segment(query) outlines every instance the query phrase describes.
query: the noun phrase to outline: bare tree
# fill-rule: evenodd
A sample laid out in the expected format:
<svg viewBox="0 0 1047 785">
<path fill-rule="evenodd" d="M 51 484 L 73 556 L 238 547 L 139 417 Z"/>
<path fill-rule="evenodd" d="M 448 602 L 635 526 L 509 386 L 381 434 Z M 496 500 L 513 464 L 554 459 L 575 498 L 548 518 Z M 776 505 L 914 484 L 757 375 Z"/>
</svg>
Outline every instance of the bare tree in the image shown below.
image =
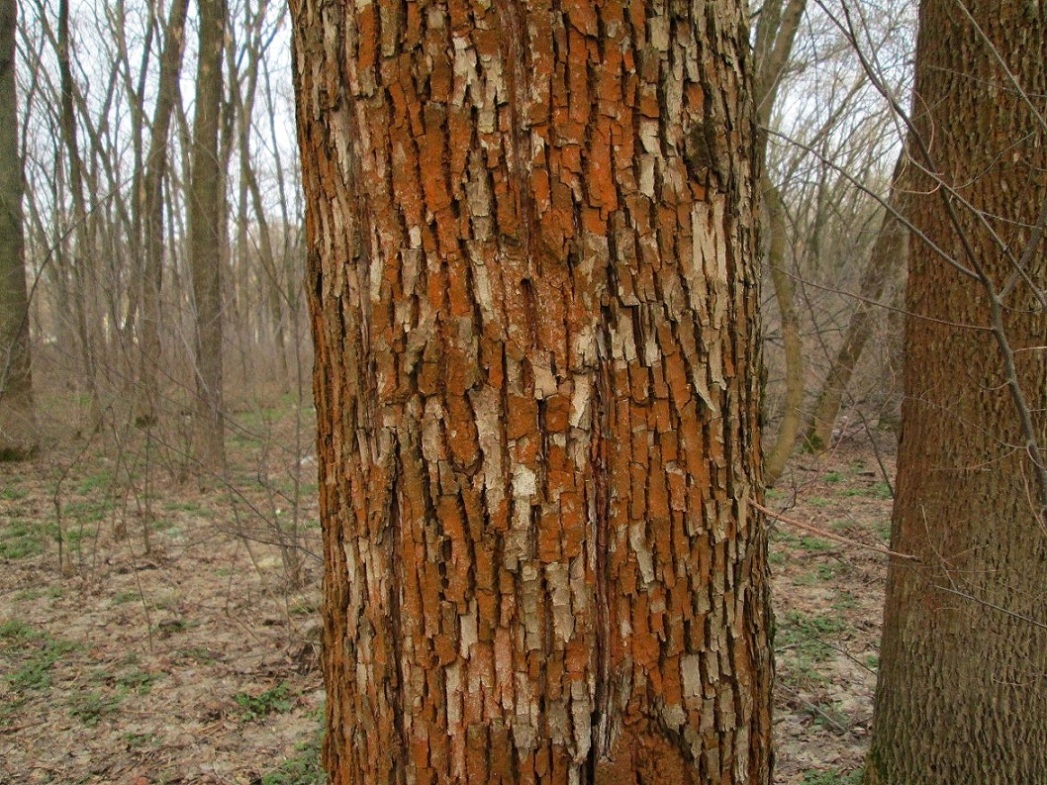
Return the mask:
<svg viewBox="0 0 1047 785">
<path fill-rule="evenodd" d="M 224 0 L 198 0 L 200 24 L 196 98 L 192 138 L 192 157 L 191 180 L 188 192 L 189 250 L 195 318 L 196 393 L 194 446 L 196 457 L 207 470 L 221 470 L 225 465 L 223 412 L 221 241 L 225 234 L 221 226 L 224 215 L 218 140 L 221 108 L 223 103 L 222 68 L 226 11 Z"/>
<path fill-rule="evenodd" d="M 785 412 L 779 425 L 776 440 L 769 450 L 765 464 L 765 481 L 772 485 L 782 473 L 787 459 L 792 453 L 800 427 L 804 397 L 803 352 L 793 284 L 785 269 L 787 234 L 785 211 L 780 192 L 768 176 L 765 162 L 768 144 L 767 131 L 779 92 L 782 75 L 788 63 L 807 0 L 790 0 L 786 5 L 780 0 L 770 0 L 763 5 L 757 30 L 755 51 L 757 120 L 759 127 L 758 156 L 764 164 L 761 170 L 761 188 L 766 231 L 769 235 L 767 252 L 771 278 L 781 317 L 786 373 Z"/>
<path fill-rule="evenodd" d="M 98 299 L 94 296 L 96 280 L 89 269 L 94 261 L 92 229 L 93 223 L 89 223 L 84 182 L 84 168 L 77 128 L 75 86 L 72 73 L 69 0 L 59 0 L 57 30 L 55 43 L 60 75 L 60 129 L 69 181 L 68 186 L 72 203 L 72 251 L 65 255 L 67 269 L 71 272 L 72 294 L 71 300 L 76 326 L 75 333 L 81 361 L 81 381 L 87 388 L 91 401 L 91 419 L 94 426 L 97 422 L 99 407 L 97 384 L 98 380 L 95 350 L 95 321 L 92 316 Z"/>
<path fill-rule="evenodd" d="M 177 96 L 177 84 L 180 77 L 184 42 L 184 32 L 189 0 L 173 0 L 165 29 L 157 94 L 142 185 L 142 219 L 144 246 L 146 257 L 142 287 L 142 343 L 140 357 L 140 388 L 136 416 L 140 424 L 147 425 L 157 421 L 160 404 L 159 366 L 162 358 L 161 329 L 161 295 L 164 267 L 164 213 L 163 188 L 169 161 L 169 145 L 171 122 Z"/>
<path fill-rule="evenodd" d="M 872 335 L 874 309 L 884 296 L 890 284 L 904 274 L 908 238 L 906 228 L 900 217 L 904 211 L 905 187 L 902 181 L 903 170 L 907 162 L 907 153 L 902 151 L 892 177 L 891 195 L 885 208 L 877 237 L 860 278 L 857 302 L 848 322 L 844 338 L 837 351 L 816 400 L 806 436 L 807 443 L 813 451 L 820 452 L 829 448 L 841 406 L 849 384 L 867 343 Z"/>
<path fill-rule="evenodd" d="M 0 0 L 0 461 L 25 457 L 34 450 L 37 443 L 32 387 L 29 336 L 29 311 L 24 254 L 22 201 L 23 187 L 23 166 L 19 143 L 15 68 L 17 8 L 15 0 Z"/>
<path fill-rule="evenodd" d="M 876 215 L 877 195 L 887 177 L 880 162 L 885 150 L 894 155 L 890 109 L 853 49 L 853 41 L 839 29 L 821 3 L 776 0 L 761 5 L 755 41 L 761 146 L 765 163 L 762 187 L 766 246 L 766 271 L 774 298 L 768 301 L 769 326 L 766 345 L 770 372 L 766 415 L 776 437 L 768 446 L 764 476 L 773 485 L 786 466 L 805 420 L 807 387 L 815 373 L 822 373 L 820 356 L 829 358 L 837 353 L 842 324 L 855 305 L 840 292 L 849 291 L 865 266 L 855 262 L 868 256 L 869 219 Z M 863 20 L 870 47 L 877 48 L 881 41 L 904 37 L 905 25 L 887 9 L 880 9 Z M 894 42 L 884 57 L 892 64 L 905 52 Z M 904 79 L 904 70 L 893 66 L 892 80 Z"/>
</svg>

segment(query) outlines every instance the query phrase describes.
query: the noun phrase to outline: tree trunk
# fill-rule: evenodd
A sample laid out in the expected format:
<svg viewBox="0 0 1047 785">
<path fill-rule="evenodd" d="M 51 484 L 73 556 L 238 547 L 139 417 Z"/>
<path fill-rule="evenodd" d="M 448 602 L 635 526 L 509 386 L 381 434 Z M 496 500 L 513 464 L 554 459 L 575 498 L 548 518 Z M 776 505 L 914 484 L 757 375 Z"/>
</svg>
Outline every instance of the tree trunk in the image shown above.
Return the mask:
<svg viewBox="0 0 1047 785">
<path fill-rule="evenodd" d="M 37 444 L 31 375 L 29 335 L 29 307 L 25 270 L 22 202 L 23 190 L 23 167 L 18 140 L 17 96 L 15 76 L 17 0 L 0 0 L 0 460 L 21 459 L 31 454 Z"/>
<path fill-rule="evenodd" d="M 915 135 L 910 140 L 915 161 L 911 217 L 918 234 L 911 237 L 903 415 L 892 548 L 921 558 L 917 567 L 895 561 L 889 573 L 874 732 L 866 780 L 877 785 L 1006 785 L 1047 782 L 1047 691 L 1042 686 L 1047 667 L 1047 541 L 1043 448 L 1047 424 L 1047 365 L 1043 343 L 1047 330 L 1043 228 L 1047 213 L 1047 142 L 1042 111 L 1047 74 L 1047 8 L 1018 0 L 971 0 L 953 5 L 927 0 L 922 4 L 917 52 Z M 930 242 L 953 261 L 946 263 Z"/>
<path fill-rule="evenodd" d="M 136 408 L 136 421 L 142 426 L 157 422 L 160 406 L 159 372 L 162 355 L 161 330 L 161 297 L 164 255 L 164 229 L 163 186 L 169 158 L 168 146 L 171 122 L 183 58 L 185 22 L 190 0 L 173 0 L 165 30 L 161 67 L 145 174 L 143 181 L 144 246 L 146 254 L 142 293 L 142 343 L 140 357 L 140 383 Z"/>
<path fill-rule="evenodd" d="M 220 225 L 224 214 L 218 155 L 219 120 L 222 103 L 222 66 L 226 12 L 224 0 L 198 0 L 200 24 L 196 103 L 193 127 L 191 181 L 189 191 L 189 239 L 190 265 L 195 308 L 196 402 L 194 417 L 194 455 L 205 470 L 220 471 L 225 466 L 223 415 L 221 241 L 224 235 Z"/>
<path fill-rule="evenodd" d="M 895 278 L 904 266 L 907 247 L 908 233 L 899 218 L 904 208 L 903 201 L 906 191 L 900 181 L 907 152 L 903 150 L 894 169 L 891 192 L 878 234 L 860 280 L 858 293 L 860 297 L 850 318 L 843 342 L 834 358 L 816 402 L 806 437 L 807 444 L 817 453 L 829 448 L 835 423 L 850 380 L 871 334 L 873 309 L 883 296 L 887 284 Z"/>
<path fill-rule="evenodd" d="M 295 77 L 305 190 L 325 553 L 326 766 L 334 783 L 769 783 L 770 671 L 765 522 L 749 502 L 761 497 L 758 421 L 756 167 L 744 4 L 577 3 L 414 3 L 386 0 L 357 5 L 295 0 Z"/>
<path fill-rule="evenodd" d="M 770 233 L 767 254 L 767 259 L 780 316 L 786 375 L 784 410 L 773 445 L 767 454 L 765 465 L 765 481 L 768 486 L 775 484 L 782 474 L 795 446 L 803 421 L 803 407 L 805 394 L 803 352 L 799 318 L 796 309 L 793 282 L 785 268 L 787 239 L 785 212 L 778 189 L 764 175 L 762 179 L 765 223 Z"/>
<path fill-rule="evenodd" d="M 763 170 L 760 189 L 763 199 L 764 230 L 768 233 L 766 252 L 773 290 L 780 314 L 785 364 L 785 389 L 784 412 L 774 441 L 767 453 L 764 475 L 766 484 L 773 485 L 781 475 L 793 450 L 802 425 L 802 412 L 805 394 L 803 351 L 800 330 L 800 323 L 795 304 L 795 287 L 785 267 L 788 243 L 784 208 L 779 190 Z M 756 66 L 755 82 L 758 131 L 756 150 L 761 166 L 765 166 L 770 122 L 777 99 L 782 75 L 789 61 L 796 35 L 806 7 L 806 0 L 791 0 L 783 6 L 782 0 L 771 0 L 763 5 L 754 51 Z"/>
<path fill-rule="evenodd" d="M 66 153 L 72 202 L 72 225 L 73 252 L 66 257 L 73 283 L 71 295 L 81 367 L 82 380 L 86 385 L 89 397 L 89 416 L 92 430 L 100 425 L 101 409 L 98 387 L 98 373 L 95 340 L 95 324 L 92 316 L 97 304 L 94 296 L 97 281 L 91 271 L 94 266 L 94 245 L 88 216 L 83 179 L 83 161 L 79 147 L 74 93 L 75 89 L 71 67 L 71 46 L 69 16 L 69 0 L 59 0 L 57 40 L 56 45 L 60 70 L 61 102 L 60 124 L 63 146 Z"/>
</svg>

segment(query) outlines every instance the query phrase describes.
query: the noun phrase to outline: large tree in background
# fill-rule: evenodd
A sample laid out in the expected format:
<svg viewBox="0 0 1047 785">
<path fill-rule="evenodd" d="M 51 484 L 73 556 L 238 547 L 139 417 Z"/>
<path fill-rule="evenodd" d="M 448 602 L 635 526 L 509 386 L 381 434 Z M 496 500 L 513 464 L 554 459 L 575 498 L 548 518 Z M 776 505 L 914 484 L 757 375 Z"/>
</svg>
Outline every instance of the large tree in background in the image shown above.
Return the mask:
<svg viewBox="0 0 1047 785">
<path fill-rule="evenodd" d="M 15 54 L 17 6 L 15 0 L 0 0 L 0 459 L 21 458 L 31 453 L 36 444 L 36 434 L 31 380 L 28 301 L 24 259 L 22 206 L 23 184 L 23 166 L 18 143 L 18 120 L 16 108 Z"/>
<path fill-rule="evenodd" d="M 910 217 L 916 231 L 911 242 L 907 306 L 905 391 L 892 548 L 920 557 L 919 566 L 895 561 L 890 567 L 874 732 L 865 781 L 874 785 L 1008 785 L 1047 782 L 1047 602 L 1047 522 L 1044 517 L 1047 483 L 1042 449 L 1047 431 L 1047 297 L 1047 250 L 1043 237 L 1047 214 L 1047 127 L 1044 116 L 1047 87 L 1047 6 L 1015 0 L 923 0 L 918 43 Z"/>
<path fill-rule="evenodd" d="M 754 125 L 744 4 L 643 2 L 337 3 L 294 0 L 295 78 L 305 186 L 325 554 L 326 765 L 336 783 L 768 783 L 771 674 L 764 523 L 749 501 L 760 498 L 757 379 Z"/>
<path fill-rule="evenodd" d="M 199 51 L 196 78 L 196 101 L 194 115 L 188 212 L 189 256 L 195 312 L 195 350 L 196 402 L 194 416 L 194 454 L 204 468 L 215 472 L 225 466 L 224 441 L 222 335 L 222 289 L 221 276 L 223 231 L 221 225 L 224 215 L 221 174 L 218 151 L 220 115 L 223 95 L 222 60 L 225 39 L 226 9 L 225 0 L 198 0 L 199 20 Z"/>
</svg>

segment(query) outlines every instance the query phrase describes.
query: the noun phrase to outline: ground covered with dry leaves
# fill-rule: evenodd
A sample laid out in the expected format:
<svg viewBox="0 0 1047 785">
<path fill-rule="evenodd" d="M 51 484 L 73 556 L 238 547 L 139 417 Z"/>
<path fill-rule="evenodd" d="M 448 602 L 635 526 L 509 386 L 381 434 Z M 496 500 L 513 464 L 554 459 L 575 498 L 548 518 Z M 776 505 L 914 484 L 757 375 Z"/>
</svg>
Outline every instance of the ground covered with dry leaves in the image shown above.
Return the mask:
<svg viewBox="0 0 1047 785">
<path fill-rule="evenodd" d="M 200 483 L 188 464 L 177 427 L 147 440 L 142 430 L 118 427 L 115 416 L 89 435 L 54 440 L 30 462 L 0 464 L 0 785 L 55 783 L 307 785 L 324 782 L 319 765 L 323 693 L 319 667 L 319 530 L 309 411 L 284 401 L 247 407 L 236 415 L 229 440 L 230 471 Z M 776 618 L 776 783 L 815 785 L 855 784 L 869 732 L 886 561 L 883 556 L 779 523 L 771 536 Z M 888 529 L 893 458 L 855 441 L 822 458 L 798 456 L 780 486 L 768 493 L 768 506 L 792 518 L 863 543 L 883 545 Z"/>
</svg>

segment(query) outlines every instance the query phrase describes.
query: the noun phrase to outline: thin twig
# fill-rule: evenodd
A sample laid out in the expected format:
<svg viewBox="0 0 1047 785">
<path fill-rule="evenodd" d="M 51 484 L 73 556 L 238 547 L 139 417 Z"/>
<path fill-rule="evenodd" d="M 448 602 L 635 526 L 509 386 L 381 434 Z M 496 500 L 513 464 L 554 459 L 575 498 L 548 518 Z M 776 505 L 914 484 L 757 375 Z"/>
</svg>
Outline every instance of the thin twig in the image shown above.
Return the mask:
<svg viewBox="0 0 1047 785">
<path fill-rule="evenodd" d="M 882 555 L 892 556 L 916 562 L 921 561 L 916 556 L 890 550 L 882 546 L 870 545 L 806 523 L 787 518 L 755 501 L 750 498 L 750 504 L 757 509 L 790 526 L 814 535 L 845 544 L 876 552 Z"/>
<path fill-rule="evenodd" d="M 1011 617 L 1028 623 L 1038 628 L 1047 629 L 1047 625 L 1035 619 L 987 601 L 964 592 L 944 586 L 936 585 L 933 587 L 944 592 L 952 594 L 971 601 L 983 606 L 1000 612 Z"/>
</svg>

